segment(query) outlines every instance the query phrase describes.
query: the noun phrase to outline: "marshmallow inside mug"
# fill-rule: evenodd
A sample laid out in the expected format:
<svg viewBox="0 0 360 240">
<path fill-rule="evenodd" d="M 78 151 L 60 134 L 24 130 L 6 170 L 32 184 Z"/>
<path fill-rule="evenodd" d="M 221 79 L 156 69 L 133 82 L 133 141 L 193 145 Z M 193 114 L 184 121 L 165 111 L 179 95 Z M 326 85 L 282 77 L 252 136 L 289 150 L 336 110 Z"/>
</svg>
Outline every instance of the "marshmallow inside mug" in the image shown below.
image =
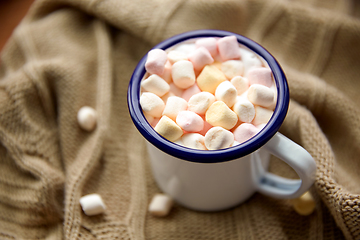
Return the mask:
<svg viewBox="0 0 360 240">
<path fill-rule="evenodd" d="M 271 69 L 276 87 L 277 93 L 277 103 L 274 112 L 272 116 L 264 128 L 256 135 L 247 141 L 239 145 L 219 150 L 209 150 L 207 151 L 187 148 L 171 142 L 159 135 L 147 121 L 143 113 L 139 102 L 141 89 L 140 84 L 146 73 L 145 64 L 147 55 L 139 62 L 132 76 L 129 87 L 128 94 L 128 104 L 130 113 L 134 123 L 141 134 L 153 145 L 164 152 L 178 158 L 193 162 L 206 163 L 214 163 L 223 162 L 239 158 L 255 151 L 266 143 L 279 129 L 286 115 L 289 102 L 289 95 L 287 82 L 284 74 L 281 68 L 273 56 L 257 43 L 247 38 L 230 32 L 215 30 L 200 30 L 185 33 L 175 36 L 166 40 L 154 47 L 154 49 L 161 49 L 165 50 L 173 48 L 174 46 L 184 42 L 192 41 L 196 39 L 210 37 L 220 38 L 228 36 L 235 36 L 239 44 L 247 48 L 252 51 L 265 61 L 267 66 Z"/>
</svg>

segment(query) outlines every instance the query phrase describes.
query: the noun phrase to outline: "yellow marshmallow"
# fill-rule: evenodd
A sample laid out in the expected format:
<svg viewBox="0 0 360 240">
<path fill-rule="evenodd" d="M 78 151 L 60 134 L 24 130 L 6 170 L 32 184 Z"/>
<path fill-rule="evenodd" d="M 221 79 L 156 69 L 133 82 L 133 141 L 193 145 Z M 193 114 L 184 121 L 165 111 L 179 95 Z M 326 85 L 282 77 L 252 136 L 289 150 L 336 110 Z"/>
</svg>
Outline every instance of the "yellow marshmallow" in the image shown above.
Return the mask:
<svg viewBox="0 0 360 240">
<path fill-rule="evenodd" d="M 216 89 L 219 84 L 224 81 L 227 80 L 226 77 L 223 72 L 213 65 L 206 65 L 199 75 L 196 80 L 199 87 L 202 91 L 206 91 L 215 94 Z"/>
<path fill-rule="evenodd" d="M 227 130 L 233 128 L 236 124 L 238 120 L 237 114 L 230 109 L 224 102 L 220 101 L 215 101 L 209 108 L 206 112 L 205 117 L 207 122 L 213 126 L 218 126 L 222 127 Z"/>
<path fill-rule="evenodd" d="M 177 140 L 183 135 L 183 131 L 173 120 L 168 117 L 164 115 L 161 118 L 157 124 L 154 129 L 157 132 L 162 136 L 170 141 L 174 141 L 173 142 Z"/>
<path fill-rule="evenodd" d="M 291 202 L 295 211 L 299 214 L 303 216 L 306 216 L 311 214 L 315 209 L 315 202 L 312 196 L 308 190 L 306 193 L 305 193 L 300 197 L 295 199 L 291 199 Z"/>
</svg>

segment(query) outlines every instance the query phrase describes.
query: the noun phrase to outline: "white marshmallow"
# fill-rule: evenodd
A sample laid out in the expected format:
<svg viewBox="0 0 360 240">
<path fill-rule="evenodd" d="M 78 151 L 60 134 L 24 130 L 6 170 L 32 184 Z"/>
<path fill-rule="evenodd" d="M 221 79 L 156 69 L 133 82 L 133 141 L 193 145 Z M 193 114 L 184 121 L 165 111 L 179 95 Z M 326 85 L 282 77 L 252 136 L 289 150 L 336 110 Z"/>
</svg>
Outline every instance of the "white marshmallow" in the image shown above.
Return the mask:
<svg viewBox="0 0 360 240">
<path fill-rule="evenodd" d="M 149 213 L 154 216 L 159 217 L 164 217 L 168 215 L 173 205 L 173 199 L 167 195 L 165 194 L 155 194 L 150 203 L 148 209 Z"/>
<path fill-rule="evenodd" d="M 181 97 L 187 101 L 189 101 L 190 98 L 194 95 L 201 92 L 201 91 L 197 85 L 198 84 L 194 84 L 194 85 L 183 91 L 183 92 Z"/>
<path fill-rule="evenodd" d="M 97 115 L 95 109 L 92 108 L 87 106 L 81 107 L 77 114 L 77 119 L 79 126 L 83 129 L 87 131 L 92 131 L 95 129 L 97 122 Z"/>
<path fill-rule="evenodd" d="M 196 80 L 197 83 L 199 88 L 203 91 L 209 92 L 215 95 L 215 91 L 218 85 L 222 82 L 226 80 L 226 76 L 217 67 L 213 65 L 206 65 L 203 69 L 199 75 Z"/>
<path fill-rule="evenodd" d="M 82 209 L 86 215 L 90 216 L 97 215 L 103 213 L 106 209 L 106 207 L 100 195 L 98 194 L 91 194 L 81 197 L 79 201 L 82 208 Z"/>
<path fill-rule="evenodd" d="M 233 78 L 232 77 L 231 82 L 233 85 L 237 90 L 238 95 L 240 95 L 247 91 L 249 87 L 249 83 L 248 79 L 240 76 L 237 76 Z"/>
<path fill-rule="evenodd" d="M 254 136 L 259 132 L 259 129 L 257 128 L 253 125 L 249 123 L 241 123 L 233 132 L 235 140 L 239 142 L 240 143 L 242 143 L 248 140 Z"/>
<path fill-rule="evenodd" d="M 247 76 L 248 71 L 253 68 L 260 67 L 262 67 L 262 63 L 258 57 L 252 52 L 248 50 L 241 48 L 240 47 L 240 52 L 241 58 L 243 62 L 243 68 L 244 76 Z"/>
<path fill-rule="evenodd" d="M 157 132 L 162 136 L 168 140 L 173 142 L 177 140 L 182 136 L 183 132 L 183 131 L 173 120 L 166 116 L 162 116 L 158 123 L 156 125 L 154 129 Z"/>
<path fill-rule="evenodd" d="M 315 201 L 309 191 L 307 191 L 300 197 L 295 199 L 291 199 L 290 201 L 292 204 L 295 211 L 300 215 L 305 216 L 309 215 L 314 212 L 316 206 Z"/>
<path fill-rule="evenodd" d="M 221 83 L 220 83 L 216 89 L 215 94 L 216 99 L 224 102 L 228 107 L 232 107 L 235 103 L 237 95 L 237 91 L 235 87 L 232 85 L 230 81 L 225 81 Z"/>
<path fill-rule="evenodd" d="M 238 120 L 237 114 L 230 109 L 224 102 L 220 101 L 215 101 L 209 108 L 206 112 L 205 117 L 206 121 L 209 123 L 213 126 L 219 126 L 223 128 L 228 130 L 234 127 L 236 124 Z"/>
<path fill-rule="evenodd" d="M 233 107 L 233 111 L 238 115 L 240 121 L 243 122 L 249 123 L 254 119 L 255 115 L 255 108 L 253 104 L 251 102 L 244 98 L 239 97 Z"/>
<path fill-rule="evenodd" d="M 187 109 L 188 105 L 187 101 L 181 98 L 176 96 L 172 96 L 167 99 L 167 101 L 166 105 L 162 114 L 167 116 L 173 120 L 175 121 L 177 116 L 180 111 L 183 111 Z"/>
<path fill-rule="evenodd" d="M 259 106 L 255 106 L 255 117 L 252 122 L 255 126 L 257 126 L 261 124 L 267 124 L 270 119 L 273 113 L 273 111 Z"/>
<path fill-rule="evenodd" d="M 204 47 L 199 47 L 201 48 L 197 48 L 193 53 L 189 55 L 189 59 L 193 64 L 195 70 L 200 70 L 206 65 L 210 64 L 214 62 L 214 60 L 211 55 L 209 51 Z"/>
<path fill-rule="evenodd" d="M 225 61 L 233 59 L 240 59 L 240 54 L 239 45 L 236 37 L 234 36 L 228 36 L 226 37 L 220 38 L 217 42 L 219 53 L 221 57 L 222 61 Z"/>
<path fill-rule="evenodd" d="M 248 96 L 249 101 L 253 103 L 254 104 L 259 105 L 264 107 L 268 107 L 272 105 L 274 101 L 274 91 L 269 88 L 263 85 L 259 84 L 254 84 L 252 85 L 251 85 L 248 91 L 247 98 Z"/>
<path fill-rule="evenodd" d="M 179 51 L 173 50 L 167 53 L 169 54 L 167 55 L 168 59 L 172 65 L 173 64 L 181 60 L 188 60 L 187 54 L 184 53 Z"/>
<path fill-rule="evenodd" d="M 229 131 L 221 127 L 213 127 L 206 133 L 205 138 L 205 145 L 207 149 L 211 150 L 215 150 L 222 149 L 232 146 L 232 145 L 234 141 L 234 135 Z"/>
<path fill-rule="evenodd" d="M 204 38 L 198 39 L 195 43 L 195 44 L 197 48 L 204 47 L 209 51 L 213 58 L 214 57 L 218 55 L 217 42 L 216 38 L 207 37 L 209 38 Z"/>
<path fill-rule="evenodd" d="M 198 133 L 187 133 L 182 136 L 181 139 L 185 147 L 201 150 L 206 150 L 205 144 L 205 140 L 204 136 Z"/>
<path fill-rule="evenodd" d="M 173 49 L 175 50 L 183 53 L 187 55 L 193 52 L 194 50 L 195 52 L 196 47 L 195 43 L 182 43 L 178 45 Z"/>
<path fill-rule="evenodd" d="M 254 68 L 250 69 L 248 73 L 247 72 L 247 77 L 249 81 L 250 85 L 255 84 L 261 84 L 267 87 L 271 87 L 273 85 L 272 72 L 269 68 L 262 67 L 260 68 Z"/>
<path fill-rule="evenodd" d="M 180 88 L 185 89 L 191 86 L 195 83 L 195 74 L 193 64 L 189 61 L 185 60 L 181 60 L 173 64 L 172 69 L 172 78 L 175 85 Z"/>
<path fill-rule="evenodd" d="M 206 113 L 206 112 L 211 105 L 215 102 L 215 96 L 212 94 L 208 92 L 201 92 L 194 95 L 189 99 L 188 104 L 188 108 L 189 110 L 201 115 Z"/>
<path fill-rule="evenodd" d="M 177 96 L 172 92 L 170 91 L 163 96 L 160 98 L 164 101 L 165 105 L 167 103 L 167 99 L 172 96 Z"/>
<path fill-rule="evenodd" d="M 153 93 L 149 92 L 144 92 L 140 97 L 140 103 L 141 107 L 144 112 L 145 113 L 154 117 L 161 117 L 163 111 L 165 107 L 165 104 L 163 100 L 159 97 Z"/>
<path fill-rule="evenodd" d="M 176 118 L 176 122 L 184 131 L 189 132 L 198 132 L 202 130 L 204 126 L 204 120 L 198 115 L 194 112 L 190 111 L 180 111 L 177 116 Z"/>
<path fill-rule="evenodd" d="M 170 89 L 170 87 L 168 83 L 163 79 L 159 76 L 155 74 L 153 74 L 148 77 L 148 78 L 141 81 L 141 87 L 145 90 L 153 93 L 160 97 L 166 94 Z"/>
<path fill-rule="evenodd" d="M 222 63 L 221 68 L 222 71 L 228 79 L 232 79 L 237 76 L 242 76 L 243 74 L 243 62 L 239 60 L 229 60 Z"/>
<path fill-rule="evenodd" d="M 146 71 L 152 74 L 162 75 L 164 72 L 165 66 L 167 59 L 167 55 L 165 51 L 161 49 L 153 49 L 148 52 L 146 61 L 145 66 Z"/>
</svg>

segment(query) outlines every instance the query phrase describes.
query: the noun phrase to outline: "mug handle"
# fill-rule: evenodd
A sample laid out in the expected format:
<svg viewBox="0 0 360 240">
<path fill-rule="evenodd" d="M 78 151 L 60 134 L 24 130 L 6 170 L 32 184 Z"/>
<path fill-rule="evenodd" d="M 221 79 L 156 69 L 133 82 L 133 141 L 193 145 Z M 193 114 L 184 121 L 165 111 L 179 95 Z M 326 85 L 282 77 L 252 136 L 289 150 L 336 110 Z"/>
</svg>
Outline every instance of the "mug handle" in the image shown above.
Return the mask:
<svg viewBox="0 0 360 240">
<path fill-rule="evenodd" d="M 316 167 L 315 161 L 309 153 L 302 147 L 278 132 L 262 147 L 267 151 L 282 160 L 293 168 L 301 179 L 288 179 L 265 171 L 261 163 L 260 158 L 255 158 L 252 164 L 256 164 L 253 169 L 257 169 L 257 179 L 255 182 L 257 187 L 257 191 L 263 194 L 276 198 L 295 198 L 299 197 L 307 191 L 315 181 Z"/>
</svg>

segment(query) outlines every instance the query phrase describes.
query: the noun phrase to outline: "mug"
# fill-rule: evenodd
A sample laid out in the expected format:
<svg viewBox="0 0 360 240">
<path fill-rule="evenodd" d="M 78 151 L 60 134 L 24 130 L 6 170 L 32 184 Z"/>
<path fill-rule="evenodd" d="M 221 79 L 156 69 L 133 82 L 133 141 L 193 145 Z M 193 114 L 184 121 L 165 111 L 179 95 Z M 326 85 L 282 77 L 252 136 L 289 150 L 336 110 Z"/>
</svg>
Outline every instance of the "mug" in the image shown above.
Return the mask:
<svg viewBox="0 0 360 240">
<path fill-rule="evenodd" d="M 134 124 L 138 130 L 147 141 L 147 148 L 153 175 L 157 184 L 162 191 L 170 196 L 179 204 L 190 209 L 201 211 L 219 211 L 231 208 L 247 200 L 256 192 L 276 198 L 298 198 L 309 189 L 315 180 L 316 165 L 314 159 L 305 149 L 278 132 L 278 130 L 283 122 L 287 113 L 289 102 L 289 92 L 286 78 L 279 64 L 271 54 L 257 43 L 243 36 L 230 32 L 218 30 L 197 30 L 176 35 L 153 47 L 165 50 L 179 43 L 195 38 L 212 37 L 219 38 L 232 35 L 236 37 L 239 43 L 260 56 L 268 65 L 272 71 L 277 91 L 277 103 L 272 117 L 261 131 L 253 137 L 240 145 L 218 150 L 200 150 L 187 148 L 169 141 L 158 134 L 147 121 L 140 106 L 140 84 L 146 72 L 145 68 L 146 56 L 141 59 L 134 71 L 129 84 L 127 100 L 129 111 Z M 300 179 L 289 179 L 267 172 L 269 161 L 270 153 L 282 160 L 295 170 Z"/>
</svg>

